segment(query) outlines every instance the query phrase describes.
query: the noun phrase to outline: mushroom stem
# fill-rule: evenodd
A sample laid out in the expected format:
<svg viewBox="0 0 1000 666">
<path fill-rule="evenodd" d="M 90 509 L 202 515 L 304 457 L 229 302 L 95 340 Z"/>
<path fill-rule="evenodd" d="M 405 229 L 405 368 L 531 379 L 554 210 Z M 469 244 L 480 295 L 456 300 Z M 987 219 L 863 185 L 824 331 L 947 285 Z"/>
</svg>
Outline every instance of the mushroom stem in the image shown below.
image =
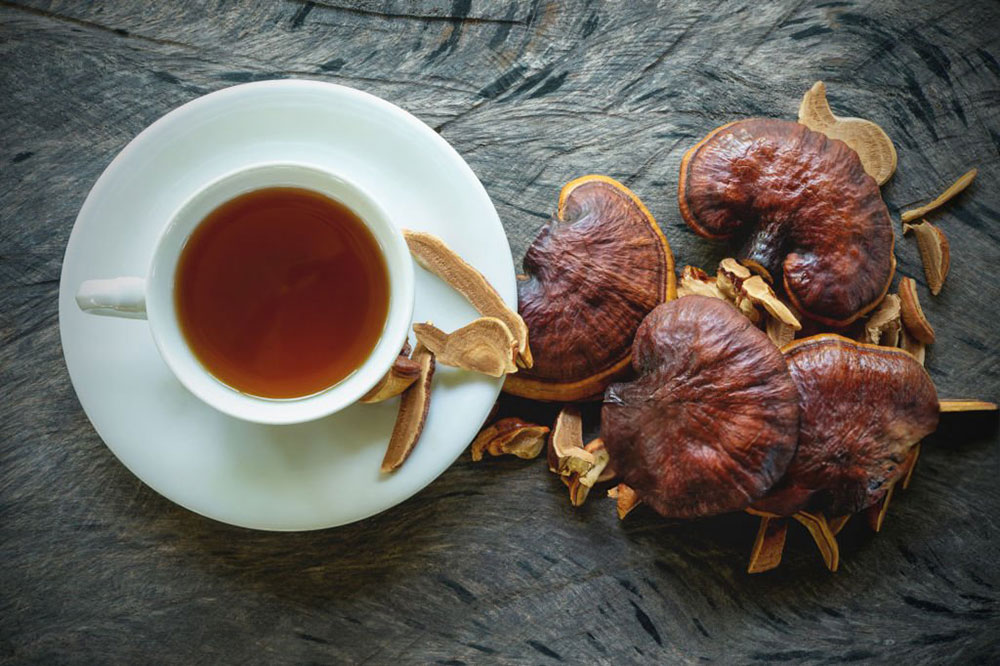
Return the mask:
<svg viewBox="0 0 1000 666">
<path fill-rule="evenodd" d="M 759 573 L 773 569 L 780 565 L 787 532 L 787 518 L 761 516 L 758 531 L 752 549 L 748 566 L 748 573 Z"/>
<path fill-rule="evenodd" d="M 814 540 L 828 569 L 833 572 L 837 571 L 839 564 L 839 547 L 824 514 L 800 511 L 792 516 L 807 529 Z"/>
</svg>

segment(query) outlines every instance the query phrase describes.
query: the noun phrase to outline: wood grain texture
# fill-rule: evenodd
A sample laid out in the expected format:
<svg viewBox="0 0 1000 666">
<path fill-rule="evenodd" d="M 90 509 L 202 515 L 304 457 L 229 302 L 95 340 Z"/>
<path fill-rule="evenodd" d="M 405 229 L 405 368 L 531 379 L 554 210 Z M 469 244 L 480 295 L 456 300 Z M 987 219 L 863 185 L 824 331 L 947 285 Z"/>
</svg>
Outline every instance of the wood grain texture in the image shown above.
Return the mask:
<svg viewBox="0 0 1000 666">
<path fill-rule="evenodd" d="M 599 490 L 577 511 L 542 461 L 462 459 L 419 495 L 384 514 L 344 528 L 304 534 L 258 533 L 220 525 L 176 507 L 141 484 L 106 450 L 84 415 L 69 383 L 59 345 L 56 302 L 61 257 L 76 213 L 101 170 L 135 134 L 166 111 L 201 94 L 240 82 L 279 77 L 306 77 L 358 86 L 401 105 L 434 127 L 467 159 L 495 201 L 518 259 L 552 210 L 561 184 L 588 172 L 606 173 L 641 195 L 667 235 L 679 263 L 711 267 L 724 251 L 694 236 L 681 221 L 676 206 L 677 171 L 682 152 L 717 124 L 759 114 L 794 119 L 801 94 L 817 79 L 826 81 L 834 113 L 873 119 L 896 141 L 900 169 L 883 190 L 891 214 L 931 198 L 971 166 L 981 169 L 976 183 L 931 219 L 949 235 L 953 267 L 941 296 L 921 300 L 940 340 L 928 353 L 928 367 L 943 396 L 1000 399 L 1000 286 L 994 275 L 1000 259 L 1000 7 L 990 2 L 677 2 L 647 3 L 474 1 L 150 2 L 0 1 L 0 533 L 0 661 L 7 663 L 575 663 L 672 663 L 997 662 L 1000 658 L 1000 518 L 997 423 L 993 416 L 945 415 L 940 432 L 925 443 L 912 487 L 894 497 L 884 528 L 876 538 L 856 519 L 842 531 L 841 569 L 829 575 L 802 529 L 792 525 L 782 567 L 757 577 L 744 573 L 757 522 L 744 514 L 671 525 L 641 506 L 621 524 Z M 916 245 L 896 225 L 899 273 L 925 284 Z M 500 412 L 550 420 L 554 411 L 505 398 Z"/>
</svg>

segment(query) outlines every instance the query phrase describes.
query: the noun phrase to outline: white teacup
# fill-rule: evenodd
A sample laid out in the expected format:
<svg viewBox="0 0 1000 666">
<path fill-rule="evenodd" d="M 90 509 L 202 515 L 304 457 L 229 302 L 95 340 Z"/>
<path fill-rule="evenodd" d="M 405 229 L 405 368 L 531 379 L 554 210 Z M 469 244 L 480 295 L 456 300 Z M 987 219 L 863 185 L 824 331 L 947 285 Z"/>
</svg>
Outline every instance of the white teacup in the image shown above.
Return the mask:
<svg viewBox="0 0 1000 666">
<path fill-rule="evenodd" d="M 376 384 L 392 365 L 406 339 L 411 322 L 414 297 L 414 270 L 405 240 L 383 209 L 362 189 L 342 177 L 311 166 L 291 163 L 267 163 L 233 172 L 207 185 L 192 196 L 175 212 L 159 237 L 147 276 L 92 280 L 82 283 L 76 297 L 79 307 L 88 313 L 147 320 L 160 355 L 182 384 L 205 403 L 226 414 L 248 421 L 270 424 L 286 424 L 308 421 L 332 414 L 354 403 Z M 351 374 L 336 384 L 316 394 L 293 399 L 269 399 L 243 393 L 223 383 L 207 371 L 188 346 L 179 324 L 174 301 L 175 274 L 182 249 L 190 236 L 208 214 L 224 203 L 244 193 L 268 187 L 285 186 L 312 190 L 342 203 L 357 214 L 374 236 L 384 257 L 389 279 L 389 304 L 387 317 L 381 336 L 367 359 Z"/>
</svg>

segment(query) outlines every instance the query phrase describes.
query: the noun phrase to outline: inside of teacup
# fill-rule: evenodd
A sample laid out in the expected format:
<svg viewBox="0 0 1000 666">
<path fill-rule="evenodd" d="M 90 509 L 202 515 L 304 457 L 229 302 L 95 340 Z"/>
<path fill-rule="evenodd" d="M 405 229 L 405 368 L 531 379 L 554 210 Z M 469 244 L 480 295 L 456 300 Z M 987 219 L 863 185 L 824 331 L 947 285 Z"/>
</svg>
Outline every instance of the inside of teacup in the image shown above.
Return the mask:
<svg viewBox="0 0 1000 666">
<path fill-rule="evenodd" d="M 229 199 L 207 214 L 188 237 L 178 259 L 174 279 L 174 306 L 178 323 L 189 350 L 213 377 L 241 393 L 268 399 L 297 399 L 323 392 L 353 374 L 371 354 L 386 328 L 390 301 L 390 276 L 380 244 L 359 214 L 340 201 L 308 188 L 282 186 L 254 189 Z"/>
</svg>

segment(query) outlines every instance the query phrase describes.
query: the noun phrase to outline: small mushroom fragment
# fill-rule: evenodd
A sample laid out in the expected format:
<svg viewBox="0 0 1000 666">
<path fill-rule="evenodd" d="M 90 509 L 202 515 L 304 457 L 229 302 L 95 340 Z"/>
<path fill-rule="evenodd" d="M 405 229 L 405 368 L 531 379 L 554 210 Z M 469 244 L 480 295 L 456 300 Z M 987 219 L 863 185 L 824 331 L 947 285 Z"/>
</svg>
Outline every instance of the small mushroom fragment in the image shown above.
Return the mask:
<svg viewBox="0 0 1000 666">
<path fill-rule="evenodd" d="M 798 431 L 798 396 L 781 353 L 761 331 L 731 306 L 716 299 L 693 295 L 660 305 L 649 314 L 639 328 L 633 346 L 632 363 L 638 379 L 608 387 L 603 407 L 601 436 L 623 481 L 660 514 L 675 518 L 695 518 L 740 510 L 763 496 L 782 475 L 793 454 Z"/>
<path fill-rule="evenodd" d="M 776 568 L 781 562 L 787 531 L 787 519 L 779 516 L 761 515 L 757 534 L 752 548 L 748 566 L 748 573 L 759 573 Z"/>
<path fill-rule="evenodd" d="M 481 461 L 486 454 L 491 456 L 514 455 L 523 459 L 532 459 L 537 457 L 545 446 L 549 428 L 514 417 L 509 417 L 500 420 L 483 429 L 473 441 L 470 448 L 472 461 Z"/>
<path fill-rule="evenodd" d="M 832 572 L 836 572 L 839 566 L 839 546 L 824 514 L 820 513 L 812 513 L 805 511 L 799 511 L 791 516 L 807 529 L 815 542 L 828 569 Z"/>
<path fill-rule="evenodd" d="M 599 398 L 605 387 L 628 370 L 631 341 L 642 318 L 659 303 L 676 297 L 674 265 L 669 246 L 652 215 L 633 192 L 620 183 L 606 176 L 588 175 L 568 183 L 560 193 L 557 211 L 529 247 L 523 262 L 526 279 L 518 281 L 519 311 L 527 325 L 536 359 L 534 367 L 506 378 L 505 392 L 537 400 L 565 402 Z"/>
<path fill-rule="evenodd" d="M 908 353 L 922 365 L 925 365 L 926 349 L 926 344 L 918 340 L 911 334 L 909 334 L 904 326 L 900 331 L 899 347 Z"/>
<path fill-rule="evenodd" d="M 983 411 L 997 411 L 998 407 L 996 403 L 989 402 L 972 399 L 944 399 L 940 401 L 940 409 L 941 413 L 958 412 Z"/>
<path fill-rule="evenodd" d="M 899 286 L 899 294 L 902 322 L 907 332 L 918 341 L 927 344 L 932 344 L 935 340 L 935 335 L 933 329 L 924 314 L 920 306 L 915 281 L 911 278 L 906 277 L 901 279 Z"/>
<path fill-rule="evenodd" d="M 596 438 L 585 446 L 584 450 L 592 454 L 595 460 L 594 466 L 586 473 L 573 473 L 568 476 L 560 477 L 569 490 L 571 504 L 575 507 L 582 506 L 594 485 L 601 480 L 602 475 L 610 460 L 609 455 L 601 438 Z"/>
<path fill-rule="evenodd" d="M 923 367 L 904 351 L 858 343 L 836 335 L 824 334 L 795 341 L 783 350 L 791 376 L 798 389 L 801 415 L 797 450 L 782 479 L 764 499 L 755 503 L 753 508 L 787 517 L 801 511 L 832 516 L 857 513 L 878 502 L 903 474 L 902 465 L 913 445 L 937 428 L 939 407 L 935 388 Z"/>
<path fill-rule="evenodd" d="M 903 223 L 907 223 L 919 218 L 936 209 L 953 198 L 965 189 L 971 184 L 978 172 L 977 169 L 973 168 L 961 176 L 957 181 L 947 188 L 944 192 L 929 203 L 918 208 L 905 211 L 901 214 L 901 219 Z"/>
<path fill-rule="evenodd" d="M 934 296 L 939 294 L 950 268 L 950 248 L 948 240 L 942 230 L 926 221 L 914 225 L 903 223 L 904 236 L 912 230 L 917 238 L 918 247 L 930 291 Z"/>
<path fill-rule="evenodd" d="M 796 331 L 801 330 L 802 326 L 797 318 L 786 305 L 779 300 L 769 285 L 759 275 L 755 275 L 742 281 L 740 285 L 740 293 L 751 302 L 764 308 L 770 316 Z"/>
<path fill-rule="evenodd" d="M 869 318 L 865 325 L 863 342 L 897 348 L 899 339 L 901 322 L 901 304 L 899 296 L 888 293 L 878 308 Z"/>
<path fill-rule="evenodd" d="M 616 486 L 608 490 L 608 497 L 616 500 L 618 518 L 622 520 L 636 507 L 642 502 L 635 490 L 624 483 L 621 483 Z"/>
<path fill-rule="evenodd" d="M 429 322 L 413 324 L 413 329 L 418 341 L 433 353 L 440 364 L 459 368 L 495 377 L 519 371 L 515 361 L 518 354 L 518 342 L 504 322 L 495 317 L 482 317 L 450 333 L 445 333 Z"/>
<path fill-rule="evenodd" d="M 498 318 L 506 325 L 518 342 L 518 364 L 522 367 L 531 367 L 533 360 L 528 341 L 528 329 L 520 315 L 509 308 L 494 288 L 480 272 L 466 262 L 439 238 L 431 234 L 409 230 L 403 230 L 404 237 L 413 256 L 420 265 L 443 280 L 467 299 L 482 316 Z"/>
<path fill-rule="evenodd" d="M 715 129 L 683 156 L 679 184 L 679 205 L 683 219 L 696 233 L 710 239 L 725 240 L 736 237 L 745 239 L 736 259 L 747 265 L 757 267 L 785 292 L 795 309 L 807 318 L 829 326 L 844 327 L 878 305 L 889 288 L 895 268 L 891 222 L 877 183 L 866 174 L 857 152 L 841 141 L 833 140 L 798 123 L 760 118 L 738 121 Z"/>
<path fill-rule="evenodd" d="M 571 474 L 586 474 L 595 466 L 596 460 L 592 452 L 585 450 L 583 443 L 583 435 L 582 418 L 579 408 L 573 405 L 567 405 L 562 408 L 550 433 L 548 443 L 547 458 L 550 471 L 563 476 L 567 476 Z"/>
<path fill-rule="evenodd" d="M 677 290 L 678 297 L 694 294 L 726 300 L 727 298 L 720 290 L 716 280 L 707 275 L 702 269 L 691 266 L 685 266 L 682 270 L 679 284 Z"/>
<path fill-rule="evenodd" d="M 405 462 L 420 438 L 429 409 L 431 388 L 434 371 L 434 356 L 428 349 L 418 343 L 412 353 L 411 358 L 421 367 L 418 379 L 402 393 L 398 414 L 381 467 L 383 473 L 393 472 Z"/>
<path fill-rule="evenodd" d="M 716 279 L 717 285 L 724 296 L 731 302 L 754 324 L 759 324 L 761 316 L 753 302 L 746 297 L 742 290 L 742 283 L 746 280 L 750 279 L 752 275 L 749 269 L 732 258 L 724 258 L 718 266 Z"/>
<path fill-rule="evenodd" d="M 390 369 L 359 401 L 363 403 L 377 403 L 399 395 L 415 382 L 421 373 L 419 363 L 407 357 L 406 352 L 399 355 Z"/>
<path fill-rule="evenodd" d="M 870 121 L 858 118 L 838 117 L 833 114 L 827 101 L 825 86 L 822 81 L 817 81 L 803 97 L 798 113 L 798 121 L 810 129 L 824 134 L 831 139 L 839 139 L 857 152 L 865 171 L 881 186 L 891 178 L 897 166 L 897 153 L 891 140 L 881 127 Z"/>
<path fill-rule="evenodd" d="M 792 341 L 795 335 L 796 329 L 780 320 L 772 316 L 768 316 L 766 322 L 765 331 L 770 340 L 774 343 L 776 347 L 780 348 Z"/>
</svg>

